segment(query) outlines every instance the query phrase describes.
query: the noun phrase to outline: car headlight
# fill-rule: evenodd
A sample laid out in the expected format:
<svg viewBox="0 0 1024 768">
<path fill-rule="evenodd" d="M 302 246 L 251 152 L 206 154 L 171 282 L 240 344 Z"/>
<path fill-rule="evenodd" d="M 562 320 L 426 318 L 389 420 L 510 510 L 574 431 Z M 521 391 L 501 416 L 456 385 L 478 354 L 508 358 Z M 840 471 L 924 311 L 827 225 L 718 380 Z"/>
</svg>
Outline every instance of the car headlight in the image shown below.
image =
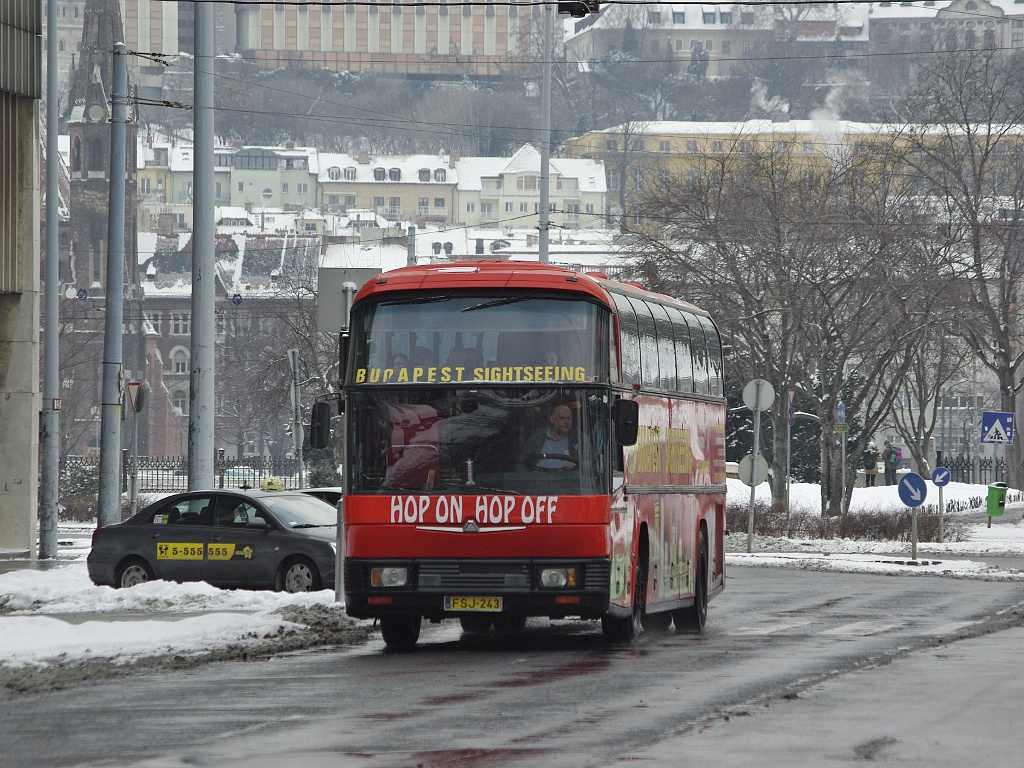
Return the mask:
<svg viewBox="0 0 1024 768">
<path fill-rule="evenodd" d="M 566 567 L 564 568 L 546 568 L 541 570 L 540 575 L 540 583 L 543 588 L 573 588 L 577 586 L 576 568 L 572 567 Z"/>
<path fill-rule="evenodd" d="M 371 585 L 374 587 L 402 587 L 407 585 L 408 581 L 408 569 L 404 567 L 380 567 L 371 569 Z"/>
</svg>

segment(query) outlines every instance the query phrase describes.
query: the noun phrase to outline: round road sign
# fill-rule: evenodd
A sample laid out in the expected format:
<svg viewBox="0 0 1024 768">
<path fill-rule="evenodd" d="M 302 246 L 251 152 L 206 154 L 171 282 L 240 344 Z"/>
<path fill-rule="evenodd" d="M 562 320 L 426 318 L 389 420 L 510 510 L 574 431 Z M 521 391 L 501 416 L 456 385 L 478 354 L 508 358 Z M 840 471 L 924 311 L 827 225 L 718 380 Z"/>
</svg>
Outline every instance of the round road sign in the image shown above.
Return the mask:
<svg viewBox="0 0 1024 768">
<path fill-rule="evenodd" d="M 767 410 L 773 404 L 775 397 L 775 392 L 770 382 L 763 379 L 755 379 L 747 384 L 744 388 L 742 397 L 745 405 L 752 410 L 757 411 Z"/>
<path fill-rule="evenodd" d="M 738 466 L 738 471 L 739 479 L 747 485 L 759 485 L 766 481 L 768 473 L 768 465 L 766 460 L 761 456 L 756 456 L 756 463 L 753 454 L 749 454 L 742 458 Z"/>
<path fill-rule="evenodd" d="M 945 467 L 937 467 L 932 474 L 932 482 L 938 487 L 942 487 L 948 485 L 951 480 L 951 471 Z"/>
<path fill-rule="evenodd" d="M 898 487 L 898 492 L 901 500 L 909 507 L 916 507 L 922 505 L 927 494 L 927 488 L 926 483 L 923 477 L 916 473 L 907 473 L 900 481 Z"/>
</svg>

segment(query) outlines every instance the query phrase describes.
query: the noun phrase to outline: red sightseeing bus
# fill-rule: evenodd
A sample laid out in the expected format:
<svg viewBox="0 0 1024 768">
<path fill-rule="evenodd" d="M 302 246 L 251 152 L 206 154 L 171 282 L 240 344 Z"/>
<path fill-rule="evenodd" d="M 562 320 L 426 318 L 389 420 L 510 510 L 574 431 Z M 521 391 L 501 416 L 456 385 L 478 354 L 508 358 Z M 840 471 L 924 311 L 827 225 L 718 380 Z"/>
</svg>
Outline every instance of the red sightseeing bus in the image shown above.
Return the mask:
<svg viewBox="0 0 1024 768">
<path fill-rule="evenodd" d="M 422 620 L 459 619 L 466 633 L 518 632 L 529 617 L 600 619 L 607 639 L 631 643 L 642 629 L 703 631 L 709 599 L 724 587 L 725 471 L 724 406 L 720 334 L 707 313 L 690 304 L 591 274 L 531 262 L 469 262 L 409 267 L 382 274 L 362 287 L 353 301 L 349 336 L 342 336 L 343 410 L 345 423 L 344 588 L 347 613 L 358 618 L 378 618 L 388 648 L 407 649 L 417 643 Z M 313 444 L 323 444 L 329 406 L 314 406 Z"/>
</svg>

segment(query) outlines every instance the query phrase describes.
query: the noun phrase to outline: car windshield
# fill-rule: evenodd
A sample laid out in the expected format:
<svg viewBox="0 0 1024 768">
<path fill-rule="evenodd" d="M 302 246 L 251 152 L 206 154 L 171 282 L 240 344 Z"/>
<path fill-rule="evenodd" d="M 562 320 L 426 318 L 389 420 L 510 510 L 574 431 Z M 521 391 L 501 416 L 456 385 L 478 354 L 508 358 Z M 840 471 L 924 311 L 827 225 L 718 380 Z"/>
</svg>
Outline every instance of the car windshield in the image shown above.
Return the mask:
<svg viewBox="0 0 1024 768">
<path fill-rule="evenodd" d="M 317 526 L 332 526 L 337 524 L 337 511 L 324 501 L 305 494 L 280 494 L 260 497 L 260 501 L 270 509 L 280 523 L 291 528 Z"/>
<path fill-rule="evenodd" d="M 562 387 L 509 389 L 424 387 L 383 388 L 352 390 L 350 403 L 353 427 L 349 434 L 353 493 L 521 493 L 596 494 L 608 492 L 610 459 L 608 447 L 609 423 L 608 393 L 604 390 Z"/>
</svg>

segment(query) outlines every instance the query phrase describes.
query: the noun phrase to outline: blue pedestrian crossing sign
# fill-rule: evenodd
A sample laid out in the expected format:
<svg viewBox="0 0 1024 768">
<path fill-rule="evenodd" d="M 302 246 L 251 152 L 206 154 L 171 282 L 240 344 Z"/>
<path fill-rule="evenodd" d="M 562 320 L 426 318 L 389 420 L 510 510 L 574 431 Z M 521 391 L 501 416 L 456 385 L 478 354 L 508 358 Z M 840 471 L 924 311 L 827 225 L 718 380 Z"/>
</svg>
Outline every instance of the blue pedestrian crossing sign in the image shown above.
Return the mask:
<svg viewBox="0 0 1024 768">
<path fill-rule="evenodd" d="M 922 505 L 927 494 L 927 487 L 924 478 L 920 475 L 916 473 L 907 473 L 900 481 L 898 487 L 898 491 L 900 498 L 907 507 L 916 507 Z"/>
<path fill-rule="evenodd" d="M 986 443 L 1004 445 L 1012 445 L 1013 439 L 1014 414 L 1005 412 L 983 412 L 981 426 L 981 442 Z"/>
<path fill-rule="evenodd" d="M 951 480 L 951 471 L 945 467 L 937 467 L 932 474 L 932 482 L 938 487 L 942 487 L 948 485 Z"/>
</svg>

